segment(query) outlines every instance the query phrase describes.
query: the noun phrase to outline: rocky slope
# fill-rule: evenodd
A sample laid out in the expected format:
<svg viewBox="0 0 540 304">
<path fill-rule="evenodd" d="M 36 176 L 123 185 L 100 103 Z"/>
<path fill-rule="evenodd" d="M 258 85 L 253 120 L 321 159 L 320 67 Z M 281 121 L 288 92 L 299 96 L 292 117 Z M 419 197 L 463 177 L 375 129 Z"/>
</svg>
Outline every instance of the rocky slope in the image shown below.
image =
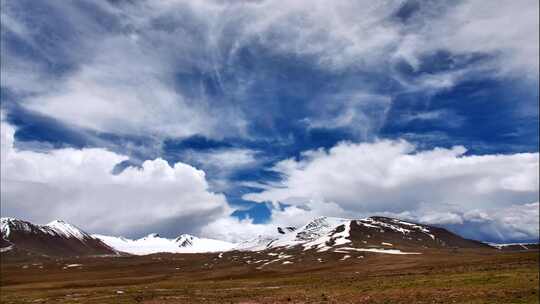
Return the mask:
<svg viewBox="0 0 540 304">
<path fill-rule="evenodd" d="M 347 247 L 365 250 L 377 250 L 396 253 L 401 249 L 454 248 L 491 248 L 490 246 L 481 242 L 465 239 L 442 228 L 418 224 L 385 217 L 372 217 L 356 220 L 327 217 L 320 217 L 299 228 L 289 230 L 285 234 L 283 228 L 276 236 L 260 236 L 255 239 L 239 244 L 235 249 L 242 251 L 254 251 L 274 249 L 288 249 L 299 248 L 303 250 L 313 250 L 320 252 Z"/>
<path fill-rule="evenodd" d="M 53 256 L 103 255 L 117 254 L 117 251 L 99 240 L 91 236 L 87 233 L 72 225 L 63 221 L 56 220 L 46 225 L 36 225 L 29 222 L 11 218 L 0 218 L 1 232 L 0 251 L 5 252 L 15 250 Z"/>
</svg>

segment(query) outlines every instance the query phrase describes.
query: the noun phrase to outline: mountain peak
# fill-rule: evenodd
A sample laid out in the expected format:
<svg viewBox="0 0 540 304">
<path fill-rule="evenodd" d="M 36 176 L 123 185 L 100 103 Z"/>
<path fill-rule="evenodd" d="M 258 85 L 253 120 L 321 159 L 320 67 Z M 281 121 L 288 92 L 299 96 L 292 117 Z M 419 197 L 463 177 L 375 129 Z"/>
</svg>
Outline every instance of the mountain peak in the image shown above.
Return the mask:
<svg viewBox="0 0 540 304">
<path fill-rule="evenodd" d="M 197 237 L 187 234 L 183 234 L 179 236 L 175 239 L 175 241 L 179 247 L 189 247 L 193 246 L 193 242 L 197 239 Z"/>
<path fill-rule="evenodd" d="M 74 237 L 79 239 L 83 239 L 88 237 L 90 236 L 79 228 L 62 220 L 57 219 L 50 222 L 46 225 L 43 227 L 47 227 L 51 229 L 58 234 L 67 237 Z"/>
<path fill-rule="evenodd" d="M 31 232 L 32 230 L 32 224 L 28 222 L 18 219 L 10 217 L 4 217 L 0 218 L 0 224 L 1 234 L 3 238 L 8 238 L 12 230 L 18 230 L 27 232 Z"/>
<path fill-rule="evenodd" d="M 140 239 L 147 239 L 160 238 L 160 235 L 157 233 L 151 233 L 146 236 Z"/>
<path fill-rule="evenodd" d="M 37 225 L 26 221 L 13 218 L 0 218 L 1 225 L 2 239 L 12 245 L 19 249 L 35 252 L 48 255 L 75 255 L 98 254 L 116 254 L 114 250 L 99 240 L 93 238 L 85 232 L 73 225 L 61 220 L 55 220 L 45 225 Z"/>
</svg>

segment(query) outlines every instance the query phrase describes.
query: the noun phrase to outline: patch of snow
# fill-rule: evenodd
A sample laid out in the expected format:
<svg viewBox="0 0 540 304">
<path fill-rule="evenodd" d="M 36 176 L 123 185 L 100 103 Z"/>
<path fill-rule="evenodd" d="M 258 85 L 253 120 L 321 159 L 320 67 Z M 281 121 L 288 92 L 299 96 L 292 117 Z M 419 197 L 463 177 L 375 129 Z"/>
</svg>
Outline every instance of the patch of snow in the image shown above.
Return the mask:
<svg viewBox="0 0 540 304">
<path fill-rule="evenodd" d="M 393 246 L 393 244 L 385 242 L 382 242 L 381 245 L 386 246 Z"/>
<path fill-rule="evenodd" d="M 421 225 L 416 224 L 398 220 L 394 220 L 394 222 L 404 225 L 409 226 L 420 231 L 429 236 L 434 240 L 435 238 L 435 236 L 429 232 L 431 231 L 425 227 Z"/>
<path fill-rule="evenodd" d="M 325 252 L 331 249 L 332 247 L 327 246 L 323 246 L 321 247 L 316 251 L 319 252 Z M 308 247 L 307 249 L 303 249 L 305 250 L 309 249 Z"/>
<path fill-rule="evenodd" d="M 358 225 L 362 225 L 366 227 L 374 228 L 378 228 L 380 227 L 370 224 L 366 223 L 361 220 L 357 220 L 356 222 Z"/>
<path fill-rule="evenodd" d="M 501 249 L 505 247 L 512 246 L 520 246 L 524 249 L 529 249 L 529 248 L 525 246 L 532 245 L 538 245 L 534 243 L 486 243 L 489 245 L 498 249 Z"/>
<path fill-rule="evenodd" d="M 286 264 L 293 264 L 293 262 L 289 261 L 285 261 L 281 263 L 285 265 Z"/>
<path fill-rule="evenodd" d="M 277 254 L 277 258 L 273 260 L 266 262 L 260 266 L 255 269 L 261 269 L 265 266 L 279 261 L 293 257 L 292 255 L 288 255 L 282 252 L 278 253 L 280 254 Z M 274 256 L 276 255 L 275 253 L 271 255 Z M 270 255 L 270 254 L 271 253 L 267 254 Z"/>
<path fill-rule="evenodd" d="M 351 251 L 368 252 L 381 253 L 388 254 L 400 254 L 404 255 L 413 254 L 420 254 L 422 253 L 412 252 L 403 252 L 399 250 L 395 249 L 386 249 L 366 248 L 361 248 L 345 247 L 341 247 L 340 250 L 347 250 Z"/>
<path fill-rule="evenodd" d="M 259 260 L 252 262 L 255 264 L 268 261 L 267 259 L 261 259 L 263 260 Z"/>
<path fill-rule="evenodd" d="M 378 226 L 378 228 L 384 227 L 401 233 L 404 234 L 406 234 L 410 232 L 411 230 L 400 227 L 396 225 L 389 224 L 381 221 L 378 221 L 372 218 L 361 219 L 362 222 L 368 222 L 373 225 Z"/>
<path fill-rule="evenodd" d="M 339 260 L 343 260 L 342 261 L 347 259 L 351 257 L 350 255 L 345 255 Z"/>
<path fill-rule="evenodd" d="M 9 245 L 9 246 L 1 248 L 0 249 L 0 253 L 3 253 L 9 251 L 13 249 L 13 245 Z"/>
</svg>

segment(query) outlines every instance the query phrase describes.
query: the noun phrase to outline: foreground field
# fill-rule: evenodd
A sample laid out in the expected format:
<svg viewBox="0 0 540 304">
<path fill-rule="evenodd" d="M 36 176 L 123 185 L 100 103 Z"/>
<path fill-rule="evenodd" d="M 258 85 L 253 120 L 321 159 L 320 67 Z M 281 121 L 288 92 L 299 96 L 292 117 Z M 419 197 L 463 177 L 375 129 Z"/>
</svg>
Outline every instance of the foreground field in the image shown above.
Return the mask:
<svg viewBox="0 0 540 304">
<path fill-rule="evenodd" d="M 2 256 L 1 271 L 1 303 L 282 303 L 286 302 L 295 303 L 539 303 L 539 251 L 507 253 L 486 250 L 468 251 L 424 251 L 417 255 L 399 255 L 364 253 L 343 259 L 343 255 L 306 253 L 293 262 L 262 265 L 261 259 L 265 253 L 248 253 L 232 252 L 221 255 L 213 254 L 165 254 L 140 257 L 125 257 L 53 259 Z"/>
</svg>

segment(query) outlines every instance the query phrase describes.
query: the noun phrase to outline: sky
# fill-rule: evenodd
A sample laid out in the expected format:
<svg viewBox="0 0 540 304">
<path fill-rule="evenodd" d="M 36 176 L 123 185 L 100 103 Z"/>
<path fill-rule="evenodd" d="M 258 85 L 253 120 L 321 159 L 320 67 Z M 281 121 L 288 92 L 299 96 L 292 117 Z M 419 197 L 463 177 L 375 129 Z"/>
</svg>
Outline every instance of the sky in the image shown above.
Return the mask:
<svg viewBox="0 0 540 304">
<path fill-rule="evenodd" d="M 317 216 L 356 218 L 381 215 L 445 227 L 466 237 L 491 242 L 513 242 L 539 240 L 539 4 L 537 0 L 457 1 L 216 1 L 150 0 L 57 1 L 1 0 L 1 214 L 43 224 L 60 218 L 93 233 L 139 237 L 154 232 L 170 237 L 186 233 L 236 242 L 274 231 L 278 225 L 300 226 Z"/>
</svg>

